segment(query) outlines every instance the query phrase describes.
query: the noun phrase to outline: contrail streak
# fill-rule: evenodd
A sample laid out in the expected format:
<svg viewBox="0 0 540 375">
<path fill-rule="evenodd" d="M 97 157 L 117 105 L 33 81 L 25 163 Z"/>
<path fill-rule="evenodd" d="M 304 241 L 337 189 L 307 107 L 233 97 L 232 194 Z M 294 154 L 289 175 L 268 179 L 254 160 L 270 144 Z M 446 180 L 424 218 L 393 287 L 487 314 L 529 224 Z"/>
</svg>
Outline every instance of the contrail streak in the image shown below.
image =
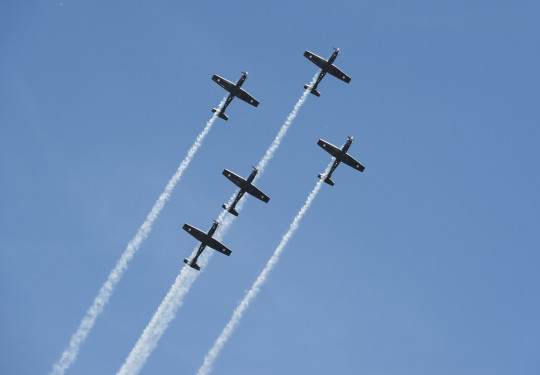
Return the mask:
<svg viewBox="0 0 540 375">
<path fill-rule="evenodd" d="M 196 375 L 206 375 L 210 373 L 214 363 L 221 350 L 226 343 L 236 327 L 239 323 L 245 311 L 251 302 L 256 296 L 265 282 L 270 272 L 277 263 L 282 252 L 290 239 L 298 227 L 301 220 L 317 195 L 322 185 L 324 177 L 317 182 L 315 187 L 309 195 L 305 203 L 296 216 L 290 226 L 288 231 L 284 236 L 263 270 L 258 277 L 247 294 L 234 311 L 230 320 L 227 324 L 214 344 L 205 357 L 203 364 Z M 324 175 L 328 173 L 333 163 L 333 159 L 326 169 Z"/>
<path fill-rule="evenodd" d="M 184 266 L 153 316 L 117 374 L 119 375 L 132 374 L 138 374 L 157 345 L 159 340 L 168 327 L 170 323 L 174 318 L 178 309 L 182 306 L 185 297 L 199 274 L 199 272 L 186 265 Z M 227 214 L 224 210 L 217 220 L 222 223 L 216 232 L 216 239 L 221 240 L 222 235 L 228 228 L 233 219 L 223 219 Z M 204 269 L 214 252 L 205 251 L 199 259 L 199 265 Z M 198 245 L 190 256 L 193 257 L 198 248 Z M 232 205 L 232 199 L 228 202 Z"/>
<path fill-rule="evenodd" d="M 285 122 L 282 126 L 278 134 L 271 145 L 267 150 L 264 156 L 257 166 L 259 170 L 259 174 L 263 172 L 268 163 L 279 146 L 283 138 L 286 134 L 292 122 L 295 118 L 299 110 L 306 100 L 308 96 L 312 89 L 306 89 L 301 97 L 295 105 L 292 112 L 288 116 Z M 319 70 L 313 78 L 309 85 L 310 87 L 313 86 L 319 74 Z"/>
<path fill-rule="evenodd" d="M 205 137 L 209 132 L 217 117 L 215 113 L 208 122 L 203 130 L 197 137 L 194 143 L 183 160 L 175 173 L 168 183 L 145 220 L 138 230 L 134 238 L 130 241 L 105 282 L 102 286 L 89 309 L 88 309 L 77 330 L 73 335 L 68 346 L 62 354 L 60 359 L 54 364 L 50 374 L 55 375 L 60 375 L 64 373 L 74 361 L 79 353 L 80 347 L 87 337 L 90 331 L 93 327 L 97 318 L 103 310 L 111 296 L 117 284 L 122 277 L 130 261 L 138 250 L 141 244 L 148 236 L 152 228 L 153 223 L 158 217 L 169 198 L 174 188 L 181 178 L 183 173 L 190 163 Z M 221 102 L 218 108 L 219 110 L 225 104 L 226 96 Z"/>
<path fill-rule="evenodd" d="M 138 374 L 148 358 L 157 345 L 159 340 L 168 327 L 170 323 L 174 318 L 178 309 L 182 306 L 185 296 L 200 273 L 192 269 L 186 265 L 180 272 L 170 289 L 141 335 L 119 371 L 116 375 Z M 297 115 L 299 110 L 306 100 L 311 90 L 307 89 L 303 93 L 284 123 L 274 140 L 257 166 L 259 172 L 256 177 L 260 176 L 280 144 L 290 126 Z M 216 240 L 221 241 L 235 218 L 225 211 L 222 211 L 217 220 L 221 223 L 216 232 Z M 201 255 L 199 265 L 203 268 L 207 265 L 213 254 L 211 251 L 206 251 Z M 241 200 L 237 206 L 237 211 L 240 212 L 243 206 L 244 200 Z M 313 85 L 319 73 L 317 73 L 313 78 L 309 86 Z M 232 205 L 236 192 L 229 200 L 228 205 Z M 198 247 L 196 247 L 191 256 L 193 256 Z"/>
</svg>

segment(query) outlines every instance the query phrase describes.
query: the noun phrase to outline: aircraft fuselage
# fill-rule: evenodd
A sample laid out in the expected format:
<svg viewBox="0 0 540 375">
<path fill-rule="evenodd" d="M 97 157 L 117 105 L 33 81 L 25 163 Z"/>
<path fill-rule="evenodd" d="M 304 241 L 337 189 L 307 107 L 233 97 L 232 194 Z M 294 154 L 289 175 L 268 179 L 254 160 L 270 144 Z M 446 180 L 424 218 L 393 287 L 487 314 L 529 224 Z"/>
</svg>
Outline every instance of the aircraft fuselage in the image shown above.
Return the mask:
<svg viewBox="0 0 540 375">
<path fill-rule="evenodd" d="M 246 190 L 246 186 L 250 185 L 259 171 L 255 168 L 254 169 L 250 175 L 247 180 L 239 184 L 236 185 L 241 189 L 238 194 L 230 208 L 234 211 L 235 211 L 235 209 L 236 205 L 243 196 L 244 195 Z"/>
<path fill-rule="evenodd" d="M 313 85 L 304 85 L 304 89 L 309 89 L 312 94 L 318 97 L 320 96 L 320 92 L 317 89 L 318 85 L 327 73 L 347 83 L 352 79 L 343 72 L 333 64 L 337 57 L 340 53 L 339 49 L 335 48 L 333 53 L 327 60 L 309 51 L 304 51 L 304 56 L 321 69 L 321 71 Z"/>
<path fill-rule="evenodd" d="M 247 180 L 247 183 L 250 184 L 252 183 L 254 179 L 258 172 L 258 169 L 257 168 L 253 168 L 253 170 Z"/>
<path fill-rule="evenodd" d="M 226 169 L 221 173 L 237 186 L 240 190 L 231 205 L 223 204 L 222 207 L 234 216 L 238 216 L 238 213 L 235 208 L 237 204 L 246 192 L 251 195 L 267 203 L 271 199 L 267 196 L 255 186 L 252 184 L 258 172 L 257 168 L 253 167 L 253 170 L 247 179 L 245 179 L 238 175 Z"/>
<path fill-rule="evenodd" d="M 204 232 L 188 224 L 184 224 L 183 230 L 185 230 L 200 241 L 200 245 L 195 256 L 190 260 L 187 258 L 184 259 L 184 263 L 197 270 L 200 270 L 200 267 L 197 263 L 198 259 L 207 246 L 225 254 L 226 255 L 230 255 L 231 251 L 224 246 L 213 238 L 212 238 L 219 224 L 216 220 L 213 225 L 207 233 Z"/>
<path fill-rule="evenodd" d="M 226 109 L 231 102 L 234 97 L 238 97 L 241 91 L 241 87 L 247 78 L 247 73 L 243 73 L 241 77 L 237 82 L 235 86 L 231 88 L 229 96 L 226 101 L 226 102 L 221 110 L 222 113 L 224 113 Z"/>
<path fill-rule="evenodd" d="M 317 92 L 317 88 L 322 79 L 326 74 L 329 66 L 333 65 L 333 63 L 339 54 L 339 49 L 336 49 L 329 58 L 328 61 L 324 62 L 322 66 L 321 67 L 321 72 L 314 85 L 312 91 Z"/>
<path fill-rule="evenodd" d="M 328 64 L 332 65 L 335 60 L 339 54 L 339 49 L 336 49 L 329 58 L 328 60 Z"/>
<path fill-rule="evenodd" d="M 243 84 L 247 78 L 247 73 L 243 73 L 241 77 L 238 81 L 236 85 L 237 88 L 240 88 Z"/>
<path fill-rule="evenodd" d="M 196 264 L 199 257 L 207 246 L 205 242 L 201 241 L 201 245 L 200 245 L 196 255 L 193 259 L 192 262 Z M 215 232 L 219 224 L 216 220 L 213 225 L 209 231 L 208 231 L 207 235 L 211 238 Z"/>
<path fill-rule="evenodd" d="M 332 174 L 339 165 L 342 162 L 361 172 L 366 168 L 347 153 L 347 152 L 353 142 L 353 137 L 348 137 L 346 142 L 342 148 L 338 148 L 338 147 L 327 142 L 321 139 L 316 143 L 321 147 L 331 154 L 335 159 L 328 173 L 326 174 L 319 174 L 318 177 L 323 180 L 327 183 L 333 187 L 334 183 L 331 179 Z"/>
</svg>

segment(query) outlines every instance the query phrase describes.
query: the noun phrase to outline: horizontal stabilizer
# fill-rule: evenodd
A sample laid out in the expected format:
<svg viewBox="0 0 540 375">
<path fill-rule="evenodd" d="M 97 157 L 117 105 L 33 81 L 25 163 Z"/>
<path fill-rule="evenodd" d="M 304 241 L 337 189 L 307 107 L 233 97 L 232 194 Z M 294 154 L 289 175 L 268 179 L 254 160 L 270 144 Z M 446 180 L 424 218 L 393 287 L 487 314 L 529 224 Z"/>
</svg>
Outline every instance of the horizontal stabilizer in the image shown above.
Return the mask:
<svg viewBox="0 0 540 375">
<path fill-rule="evenodd" d="M 226 121 L 228 120 L 228 116 L 224 113 L 220 111 L 218 111 L 218 110 L 214 108 L 213 107 L 212 112 L 217 114 L 217 116 L 225 120 Z"/>
<path fill-rule="evenodd" d="M 197 270 L 200 271 L 200 267 L 197 263 L 189 261 L 186 257 L 184 260 L 184 264 L 185 263 L 192 268 Z"/>
<path fill-rule="evenodd" d="M 311 89 L 311 91 L 310 92 L 315 95 L 315 96 L 320 97 L 320 92 L 319 92 L 315 89 Z M 310 89 L 312 87 L 308 85 L 304 85 L 305 90 L 306 89 Z"/>
<path fill-rule="evenodd" d="M 324 182 L 325 182 L 330 185 L 333 186 L 334 186 L 334 182 L 329 178 L 327 176 L 324 180 Z M 324 175 L 320 174 L 317 176 L 321 179 L 323 176 Z"/>
<path fill-rule="evenodd" d="M 239 215 L 238 213 L 234 208 L 230 207 L 229 207 L 225 204 L 223 204 L 222 207 L 227 211 L 235 216 L 239 217 L 237 216 Z"/>
</svg>

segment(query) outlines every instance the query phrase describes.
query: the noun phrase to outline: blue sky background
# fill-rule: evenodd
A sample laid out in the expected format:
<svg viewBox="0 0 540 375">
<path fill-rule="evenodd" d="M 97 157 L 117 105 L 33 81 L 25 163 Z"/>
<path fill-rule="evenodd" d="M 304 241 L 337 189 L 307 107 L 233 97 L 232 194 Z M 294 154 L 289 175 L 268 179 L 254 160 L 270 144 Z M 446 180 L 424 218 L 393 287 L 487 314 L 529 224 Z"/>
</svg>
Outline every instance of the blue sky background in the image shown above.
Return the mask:
<svg viewBox="0 0 540 375">
<path fill-rule="evenodd" d="M 310 96 L 257 185 L 272 198 L 268 206 L 251 197 L 223 241 L 233 252 L 229 258 L 216 254 L 193 286 L 177 316 L 143 369 L 144 374 L 194 373 L 234 309 L 269 258 L 331 157 L 315 145 L 319 137 L 341 146 L 348 135 L 356 137 L 349 153 L 367 166 L 363 175 L 343 165 L 334 174 L 335 187 L 324 186 L 268 281 L 216 362 L 215 374 L 343 374 L 537 374 L 540 370 L 540 303 L 539 176 L 540 6 L 537 1 L 369 2 L 345 1 L 201 2 L 7 1 L 0 4 L 0 299 L 0 372 L 6 374 L 46 374 L 58 359 L 107 276 L 225 92 L 210 79 L 214 72 L 236 82 L 243 70 L 251 74 L 243 87 L 262 103 L 256 109 L 236 99 L 228 109 L 229 122 L 218 119 L 89 336 L 69 374 L 114 374 L 120 367 L 197 242 L 180 229 L 185 221 L 206 231 L 235 187 L 220 174 L 224 167 L 244 176 L 259 161 L 317 68 L 301 55 L 306 49 L 327 58 L 333 45 L 343 50 L 335 63 L 353 78 L 349 85 L 327 76 L 320 85 L 321 98 Z"/>
</svg>

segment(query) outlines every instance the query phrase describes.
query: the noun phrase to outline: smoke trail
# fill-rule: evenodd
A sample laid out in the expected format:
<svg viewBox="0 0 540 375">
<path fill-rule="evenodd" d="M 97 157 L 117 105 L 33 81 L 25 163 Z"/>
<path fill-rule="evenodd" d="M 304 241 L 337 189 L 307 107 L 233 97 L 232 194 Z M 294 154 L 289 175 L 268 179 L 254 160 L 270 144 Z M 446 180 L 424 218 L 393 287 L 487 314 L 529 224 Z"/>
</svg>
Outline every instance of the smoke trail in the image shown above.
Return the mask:
<svg viewBox="0 0 540 375">
<path fill-rule="evenodd" d="M 195 271 L 188 266 L 184 266 L 150 321 L 139 338 L 117 375 L 134 374 L 138 374 L 153 350 L 175 316 L 178 309 L 182 306 L 185 296 L 200 273 Z M 303 93 L 284 123 L 274 140 L 257 166 L 259 172 L 256 177 L 260 176 L 271 158 L 279 146 L 288 129 L 297 115 L 298 111 L 306 100 L 311 89 L 307 89 Z M 217 220 L 221 223 L 216 232 L 215 238 L 220 242 L 235 218 L 223 210 Z M 199 264 L 202 270 L 208 263 L 213 254 L 211 251 L 204 251 L 200 258 Z M 238 203 L 236 210 L 240 212 L 243 206 L 244 199 Z M 231 205 L 237 193 L 236 191 L 229 200 L 228 205 Z M 318 72 L 311 81 L 310 86 L 314 84 L 318 75 Z M 192 258 L 198 247 L 193 252 L 191 256 Z"/>
<path fill-rule="evenodd" d="M 263 270 L 258 277 L 247 294 L 234 311 L 231 318 L 210 350 L 205 357 L 203 364 L 196 375 L 206 375 L 210 373 L 214 362 L 217 357 L 236 327 L 239 323 L 245 311 L 251 302 L 256 296 L 265 282 L 270 272 L 277 263 L 282 252 L 290 239 L 298 227 L 301 220 L 317 195 L 322 185 L 324 176 L 317 183 L 315 187 L 309 195 L 305 203 L 296 216 L 290 226 L 288 231 L 284 236 Z M 327 166 L 324 174 L 326 177 L 332 165 L 334 160 Z"/>
<path fill-rule="evenodd" d="M 311 88 L 305 90 L 303 94 L 294 107 L 292 112 L 288 116 L 285 122 L 282 126 L 278 134 L 275 138 L 271 146 L 267 150 L 263 158 L 259 163 L 257 167 L 261 174 L 279 146 L 281 142 L 292 122 L 295 118 L 299 110 L 306 100 L 308 95 L 311 91 Z M 309 88 L 313 86 L 318 76 L 320 71 L 318 71 L 313 78 L 309 85 Z"/>
<path fill-rule="evenodd" d="M 119 371 L 117 375 L 134 374 L 139 373 L 149 356 L 155 348 L 159 340 L 168 327 L 170 323 L 174 318 L 178 309 L 182 306 L 185 296 L 188 292 L 199 274 L 199 272 L 186 265 L 182 269 L 172 286 L 138 340 Z M 232 218 L 224 219 L 225 215 L 232 216 L 223 210 L 217 220 L 222 223 L 216 232 L 216 239 L 220 240 L 224 232 L 232 222 Z M 203 270 L 214 252 L 205 251 L 200 258 L 199 264 Z M 191 259 L 198 249 L 198 245 L 192 252 Z M 230 199 L 228 205 L 232 204 L 233 199 Z"/>
<path fill-rule="evenodd" d="M 201 145 L 203 140 L 210 130 L 217 117 L 215 113 L 208 122 L 203 130 L 197 137 L 194 143 L 183 160 L 175 173 L 168 183 L 145 220 L 138 230 L 135 236 L 129 243 L 119 259 L 95 298 L 90 308 L 88 309 L 77 330 L 73 335 L 68 346 L 62 354 L 60 359 L 54 364 L 50 374 L 54 375 L 59 375 L 64 374 L 77 357 L 81 345 L 85 340 L 94 325 L 97 318 L 110 298 L 117 284 L 120 280 L 127 267 L 128 263 L 133 257 L 138 250 L 142 242 L 148 237 L 153 225 L 182 175 Z M 225 104 L 226 96 L 221 102 L 218 108 L 219 110 Z"/>
</svg>

